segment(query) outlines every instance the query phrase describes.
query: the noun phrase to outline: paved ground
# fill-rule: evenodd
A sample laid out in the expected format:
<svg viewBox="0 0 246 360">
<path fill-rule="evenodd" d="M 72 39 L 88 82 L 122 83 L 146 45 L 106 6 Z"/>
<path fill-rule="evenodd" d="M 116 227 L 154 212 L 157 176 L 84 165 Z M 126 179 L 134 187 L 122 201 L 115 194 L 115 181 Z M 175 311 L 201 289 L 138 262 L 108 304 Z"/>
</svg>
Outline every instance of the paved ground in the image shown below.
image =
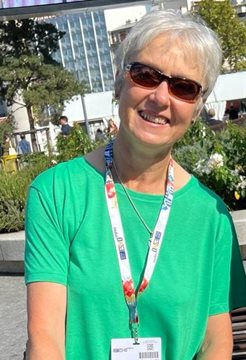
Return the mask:
<svg viewBox="0 0 246 360">
<path fill-rule="evenodd" d="M 27 337 L 26 332 L 26 300 L 24 280 L 23 276 L 6 275 L 0 274 L 0 330 L 1 328 L 0 337 L 0 360 L 23 360 L 23 353 Z"/>
</svg>

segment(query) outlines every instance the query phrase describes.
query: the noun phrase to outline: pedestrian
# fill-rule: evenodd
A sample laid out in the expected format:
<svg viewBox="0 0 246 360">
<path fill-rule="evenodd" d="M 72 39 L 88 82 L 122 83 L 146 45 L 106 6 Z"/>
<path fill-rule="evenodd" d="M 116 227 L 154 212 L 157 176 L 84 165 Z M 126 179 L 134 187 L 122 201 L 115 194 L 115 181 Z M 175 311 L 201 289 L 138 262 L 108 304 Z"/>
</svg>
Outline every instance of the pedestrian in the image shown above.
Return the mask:
<svg viewBox="0 0 246 360">
<path fill-rule="evenodd" d="M 21 134 L 20 137 L 21 139 L 18 144 L 17 148 L 17 152 L 20 154 L 27 154 L 31 153 L 31 149 L 29 141 L 26 140 L 25 135 L 26 134 Z"/>
<path fill-rule="evenodd" d="M 172 148 L 196 120 L 217 79 L 221 64 L 221 51 L 216 34 L 204 24 L 189 15 L 173 11 L 158 10 L 147 14 L 135 25 L 119 47 L 116 59 L 117 68 L 115 90 L 119 106 L 120 126 L 115 140 L 84 156 L 60 164 L 46 171 L 35 179 L 29 190 L 26 214 L 26 226 L 25 278 L 27 285 L 29 346 L 27 359 L 106 360 L 147 359 L 178 360 L 205 359 L 231 360 L 232 350 L 231 309 L 246 305 L 246 290 L 245 277 L 236 236 L 231 217 L 224 202 L 172 158 Z"/>
<path fill-rule="evenodd" d="M 3 146 L 2 144 L 3 152 L 3 156 L 16 155 L 16 150 L 11 140 L 11 139 L 10 135 L 6 134 L 4 134 L 3 141 Z"/>
<path fill-rule="evenodd" d="M 65 135 L 66 136 L 70 134 L 72 129 L 70 125 L 68 124 L 68 120 L 67 116 L 62 116 L 59 118 L 59 122 L 61 126 L 61 131 L 62 135 Z"/>
<path fill-rule="evenodd" d="M 113 138 L 117 135 L 118 129 L 117 125 L 115 123 L 112 119 L 109 119 L 108 122 L 107 132 L 109 136 Z"/>
<path fill-rule="evenodd" d="M 11 136 L 7 134 L 4 134 L 3 140 L 2 151 L 2 163 L 1 161 L 2 168 L 5 172 L 9 173 L 13 173 L 17 171 L 18 169 L 17 156 L 16 149 L 11 140 Z"/>
<path fill-rule="evenodd" d="M 104 134 L 103 132 L 99 127 L 96 131 L 95 137 L 95 141 L 99 142 L 103 142 L 104 140 Z"/>
<path fill-rule="evenodd" d="M 238 119 L 238 116 L 239 110 L 237 109 L 232 105 L 231 105 L 228 111 L 229 116 L 229 120 L 233 120 Z"/>
<path fill-rule="evenodd" d="M 209 110 L 208 108 L 207 116 L 208 114 L 208 119 L 207 124 L 210 126 L 216 125 L 220 125 L 223 123 L 220 120 L 216 119 L 216 113 L 214 108 L 210 108 Z"/>
</svg>

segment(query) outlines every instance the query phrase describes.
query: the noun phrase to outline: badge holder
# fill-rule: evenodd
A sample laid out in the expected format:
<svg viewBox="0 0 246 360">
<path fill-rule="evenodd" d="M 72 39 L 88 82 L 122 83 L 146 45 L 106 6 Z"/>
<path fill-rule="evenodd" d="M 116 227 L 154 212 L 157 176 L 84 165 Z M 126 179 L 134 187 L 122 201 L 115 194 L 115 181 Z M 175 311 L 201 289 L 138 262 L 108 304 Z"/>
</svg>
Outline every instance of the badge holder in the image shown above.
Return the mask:
<svg viewBox="0 0 246 360">
<path fill-rule="evenodd" d="M 132 338 L 126 338 L 122 339 L 111 339 L 111 360 L 136 360 L 143 359 L 160 360 L 162 359 L 161 348 L 161 338 L 139 338 L 137 342 Z"/>
</svg>

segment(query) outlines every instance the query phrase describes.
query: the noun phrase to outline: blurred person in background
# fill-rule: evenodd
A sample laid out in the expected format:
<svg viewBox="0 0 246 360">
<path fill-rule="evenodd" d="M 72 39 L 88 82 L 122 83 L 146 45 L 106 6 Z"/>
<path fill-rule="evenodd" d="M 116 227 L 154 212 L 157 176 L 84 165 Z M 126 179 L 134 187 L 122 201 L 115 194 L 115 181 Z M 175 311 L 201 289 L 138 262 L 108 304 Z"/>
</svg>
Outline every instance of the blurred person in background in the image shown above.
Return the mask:
<svg viewBox="0 0 246 360">
<path fill-rule="evenodd" d="M 26 140 L 25 135 L 26 134 L 21 134 L 20 137 L 21 139 L 18 144 L 17 151 L 20 154 L 27 154 L 31 153 L 31 149 L 29 141 Z"/>
<path fill-rule="evenodd" d="M 70 125 L 68 124 L 68 120 L 67 116 L 62 116 L 59 118 L 59 122 L 61 126 L 61 131 L 62 135 L 65 135 L 66 136 L 70 134 L 72 129 Z"/>
</svg>

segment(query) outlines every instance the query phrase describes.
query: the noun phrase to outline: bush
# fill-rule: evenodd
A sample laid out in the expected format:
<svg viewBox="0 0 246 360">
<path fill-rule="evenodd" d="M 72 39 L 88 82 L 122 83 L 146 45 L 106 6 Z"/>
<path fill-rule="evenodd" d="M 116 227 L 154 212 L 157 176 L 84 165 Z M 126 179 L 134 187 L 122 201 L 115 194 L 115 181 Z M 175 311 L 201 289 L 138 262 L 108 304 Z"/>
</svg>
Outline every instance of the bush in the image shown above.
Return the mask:
<svg viewBox="0 0 246 360">
<path fill-rule="evenodd" d="M 4 120 L 4 121 L 0 123 L 0 143 L 4 142 L 3 141 L 4 134 L 12 134 L 14 129 L 13 119 L 9 116 L 9 117 Z"/>
<path fill-rule="evenodd" d="M 35 177 L 44 170 L 60 161 L 65 161 L 79 155 L 83 155 L 98 146 L 99 144 L 90 140 L 79 125 L 75 125 L 70 135 L 65 137 L 61 135 L 58 136 L 57 146 L 59 151 L 59 157 L 54 156 L 52 161 L 47 155 L 39 153 L 29 154 L 21 157 L 20 162 L 21 168 L 18 172 L 10 174 L 0 171 L 0 180 L 1 184 L 0 191 L 0 233 L 19 231 L 24 229 L 24 224 L 25 206 L 27 191 L 30 184 Z"/>
<path fill-rule="evenodd" d="M 246 127 L 232 124 L 228 122 L 225 128 L 220 131 L 214 132 L 206 125 L 202 121 L 197 121 L 189 130 L 185 136 L 174 148 L 174 156 L 179 163 L 188 171 L 198 177 L 200 181 L 209 187 L 221 197 L 227 205 L 230 210 L 239 210 L 245 208 L 246 188 Z"/>
<path fill-rule="evenodd" d="M 59 154 L 57 158 L 59 162 L 60 161 L 66 161 L 80 155 L 83 155 L 95 149 L 97 145 L 97 143 L 91 140 L 87 134 L 84 131 L 80 125 L 75 123 L 72 129 L 70 134 L 66 136 L 59 134 L 57 138 L 57 149 Z"/>
<path fill-rule="evenodd" d="M 40 154 L 32 154 L 34 155 L 29 155 L 25 158 L 27 165 L 17 172 L 13 174 L 9 174 L 2 171 L 0 171 L 0 181 L 1 185 L 0 190 L 0 233 L 6 232 L 10 232 L 19 231 L 24 229 L 24 219 L 25 205 L 27 192 L 29 185 L 36 176 L 45 169 L 50 166 L 50 162 L 49 158 L 44 155 Z"/>
</svg>

